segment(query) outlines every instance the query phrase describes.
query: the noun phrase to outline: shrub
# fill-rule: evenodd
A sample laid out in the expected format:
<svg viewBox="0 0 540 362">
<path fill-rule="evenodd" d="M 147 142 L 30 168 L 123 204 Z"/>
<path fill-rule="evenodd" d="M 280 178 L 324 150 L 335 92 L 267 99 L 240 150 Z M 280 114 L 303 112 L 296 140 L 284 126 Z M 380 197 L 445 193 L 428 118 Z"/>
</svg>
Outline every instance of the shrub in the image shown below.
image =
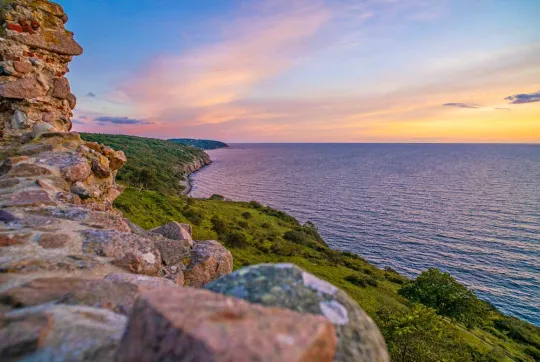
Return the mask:
<svg viewBox="0 0 540 362">
<path fill-rule="evenodd" d="M 253 200 L 254 201 L 250 201 L 249 204 L 252 208 L 258 209 L 262 209 L 264 206 L 258 202 Z"/>
<path fill-rule="evenodd" d="M 265 229 L 268 229 L 272 226 L 268 223 L 264 223 L 260 226 Z"/>
<path fill-rule="evenodd" d="M 289 244 L 278 242 L 276 242 L 271 245 L 270 250 L 274 253 L 281 256 L 292 256 L 300 254 L 300 250 L 296 246 Z"/>
<path fill-rule="evenodd" d="M 470 327 L 481 323 L 488 313 L 488 305 L 477 298 L 474 293 L 456 281 L 450 274 L 442 272 L 435 268 L 430 268 L 422 273 L 413 281 L 406 284 L 399 290 L 399 294 L 414 302 L 418 302 L 435 309 L 441 315 L 449 317 L 462 322 L 466 322 Z"/>
<path fill-rule="evenodd" d="M 222 201 L 226 198 L 223 196 L 218 194 L 214 194 L 208 199 L 213 200 L 218 200 Z"/>
<path fill-rule="evenodd" d="M 247 239 L 245 235 L 241 232 L 237 231 L 228 231 L 230 232 L 226 232 L 222 238 L 224 242 L 227 246 L 234 247 L 238 248 L 243 247 L 247 244 Z"/>
<path fill-rule="evenodd" d="M 224 221 L 218 216 L 214 215 L 211 219 L 212 227 L 213 230 L 219 235 L 224 233 L 226 229 L 226 225 Z"/>
<path fill-rule="evenodd" d="M 343 278 L 347 281 L 357 286 L 363 287 L 367 287 L 367 285 L 366 280 L 362 277 L 355 274 L 353 274 Z"/>
<path fill-rule="evenodd" d="M 366 283 L 369 285 L 373 287 L 377 287 L 378 285 L 378 281 L 375 279 L 371 277 L 367 277 L 369 278 L 366 278 Z"/>
<path fill-rule="evenodd" d="M 494 327 L 499 330 L 505 332 L 507 336 L 516 341 L 534 346 L 535 348 L 540 349 L 540 328 L 526 323 L 522 321 L 515 317 L 503 316 L 501 318 L 494 321 Z"/>
<path fill-rule="evenodd" d="M 398 272 L 396 270 L 389 266 L 387 266 L 383 269 L 387 272 L 391 273 L 398 274 Z"/>
<path fill-rule="evenodd" d="M 397 274 L 389 273 L 385 273 L 384 278 L 385 276 L 385 279 L 393 283 L 403 285 L 401 284 L 405 284 L 407 282 L 407 278 Z"/>
<path fill-rule="evenodd" d="M 268 207 L 264 207 L 262 211 L 266 214 L 270 216 L 273 216 L 279 219 L 288 223 L 298 224 L 298 221 L 293 217 L 289 215 L 282 211 L 273 209 Z"/>
<path fill-rule="evenodd" d="M 247 222 L 243 220 L 240 220 L 237 222 L 238 226 L 239 226 L 244 229 L 248 228 L 248 226 L 249 226 Z"/>
<path fill-rule="evenodd" d="M 182 210 L 182 214 L 194 224 L 198 226 L 203 222 L 204 216 L 202 212 L 188 206 Z"/>
<path fill-rule="evenodd" d="M 397 362 L 415 361 L 420 362 L 445 361 L 472 361 L 469 351 L 459 343 L 455 334 L 437 314 L 435 310 L 416 303 L 409 311 L 391 311 L 387 309 L 380 309 L 375 315 L 375 320 L 385 338 L 392 361 Z"/>
<path fill-rule="evenodd" d="M 252 218 L 252 214 L 250 212 L 246 211 L 247 212 L 242 213 L 242 218 L 243 216 L 246 220 Z"/>
</svg>

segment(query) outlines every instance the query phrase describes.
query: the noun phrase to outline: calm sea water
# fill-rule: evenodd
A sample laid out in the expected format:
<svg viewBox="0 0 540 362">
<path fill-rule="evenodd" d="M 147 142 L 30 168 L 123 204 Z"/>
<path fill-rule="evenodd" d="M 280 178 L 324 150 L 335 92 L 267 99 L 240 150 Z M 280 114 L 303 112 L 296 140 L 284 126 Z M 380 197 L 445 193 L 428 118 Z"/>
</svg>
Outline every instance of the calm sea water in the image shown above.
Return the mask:
<svg viewBox="0 0 540 362">
<path fill-rule="evenodd" d="M 193 175 L 192 197 L 205 197 L 218 193 L 234 200 L 255 200 L 290 213 L 303 222 L 310 220 L 319 227 L 321 234 L 331 247 L 357 253 L 380 267 L 390 266 L 407 275 L 414 276 L 426 268 L 434 266 L 451 274 L 504 312 L 540 325 L 540 145 L 327 144 L 235 144 L 232 148 L 209 151 L 214 163 Z"/>
</svg>

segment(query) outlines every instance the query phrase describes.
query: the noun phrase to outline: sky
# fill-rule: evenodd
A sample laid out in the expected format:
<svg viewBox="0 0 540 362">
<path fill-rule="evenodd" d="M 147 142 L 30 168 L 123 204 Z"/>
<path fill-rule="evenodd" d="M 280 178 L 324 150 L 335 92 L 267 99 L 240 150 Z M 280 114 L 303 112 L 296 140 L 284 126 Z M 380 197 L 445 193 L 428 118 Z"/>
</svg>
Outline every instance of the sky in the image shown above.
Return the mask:
<svg viewBox="0 0 540 362">
<path fill-rule="evenodd" d="M 215 139 L 227 142 L 479 142 L 540 143 L 540 1 L 535 0 L 58 0 L 69 16 L 68 28 L 86 51 L 72 61 L 68 77 L 78 100 L 73 119 L 75 131 L 124 134 L 161 138 L 181 137 Z"/>
</svg>

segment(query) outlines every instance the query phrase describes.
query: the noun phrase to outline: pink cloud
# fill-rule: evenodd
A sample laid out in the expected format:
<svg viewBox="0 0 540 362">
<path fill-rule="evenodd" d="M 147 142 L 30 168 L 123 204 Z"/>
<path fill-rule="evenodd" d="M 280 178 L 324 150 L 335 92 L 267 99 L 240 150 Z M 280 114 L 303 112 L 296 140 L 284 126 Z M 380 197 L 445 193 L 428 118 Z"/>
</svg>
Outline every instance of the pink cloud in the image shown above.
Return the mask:
<svg viewBox="0 0 540 362">
<path fill-rule="evenodd" d="M 136 105 L 141 114 L 153 116 L 179 108 L 192 108 L 207 107 L 231 102 L 247 95 L 256 84 L 275 75 L 294 64 L 303 53 L 305 44 L 331 18 L 330 12 L 321 2 L 300 0 L 291 2 L 279 1 L 264 2 L 256 9 L 251 8 L 239 18 L 228 22 L 231 26 L 223 30 L 224 41 L 176 56 L 162 57 L 156 59 L 146 66 L 143 75 L 126 83 L 121 89 Z"/>
</svg>

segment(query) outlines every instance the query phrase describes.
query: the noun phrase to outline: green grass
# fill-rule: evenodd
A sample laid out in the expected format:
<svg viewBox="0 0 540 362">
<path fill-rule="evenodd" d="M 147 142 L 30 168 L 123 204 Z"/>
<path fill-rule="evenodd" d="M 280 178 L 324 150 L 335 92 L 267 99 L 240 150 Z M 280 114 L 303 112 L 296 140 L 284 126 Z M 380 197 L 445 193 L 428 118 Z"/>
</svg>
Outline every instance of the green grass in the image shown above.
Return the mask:
<svg viewBox="0 0 540 362">
<path fill-rule="evenodd" d="M 329 249 L 313 230 L 311 226 L 302 226 L 292 217 L 282 212 L 265 207 L 257 203 L 237 202 L 171 196 L 152 191 L 127 188 L 114 205 L 125 213 L 123 214 L 137 224 L 148 229 L 173 221 L 185 222 L 193 225 L 194 238 L 198 240 L 212 239 L 221 241 L 233 253 L 235 269 L 254 264 L 286 262 L 295 264 L 341 288 L 357 301 L 362 308 L 376 320 L 378 311 L 382 308 L 405 313 L 410 306 L 409 302 L 397 293 L 405 278 L 393 272 L 378 269 L 358 256 Z M 444 319 L 446 327 L 458 357 L 450 360 L 461 361 L 533 361 L 534 347 L 526 342 L 510 338 L 508 331 L 501 331 L 494 328 L 492 322 L 481 328 L 469 330 L 463 325 Z M 537 328 L 527 323 L 504 316 L 495 311 L 492 315 L 493 320 L 500 318 L 510 319 L 515 326 L 506 326 L 507 329 L 517 329 L 514 334 L 524 333 L 529 340 L 539 337 Z M 245 237 L 245 243 L 240 247 L 229 245 L 227 236 L 229 232 L 242 233 Z M 291 234 L 304 236 L 290 238 Z M 371 281 L 363 284 L 357 280 Z"/>
<path fill-rule="evenodd" d="M 80 133 L 83 140 L 107 145 L 116 150 L 122 150 L 126 154 L 128 161 L 119 171 L 117 175 L 117 181 L 126 185 L 139 188 L 156 190 L 168 194 L 180 194 L 184 188 L 181 181 L 185 180 L 185 165 L 208 157 L 203 151 L 195 147 L 170 142 L 163 140 L 131 136 L 100 134 Z"/>
</svg>

